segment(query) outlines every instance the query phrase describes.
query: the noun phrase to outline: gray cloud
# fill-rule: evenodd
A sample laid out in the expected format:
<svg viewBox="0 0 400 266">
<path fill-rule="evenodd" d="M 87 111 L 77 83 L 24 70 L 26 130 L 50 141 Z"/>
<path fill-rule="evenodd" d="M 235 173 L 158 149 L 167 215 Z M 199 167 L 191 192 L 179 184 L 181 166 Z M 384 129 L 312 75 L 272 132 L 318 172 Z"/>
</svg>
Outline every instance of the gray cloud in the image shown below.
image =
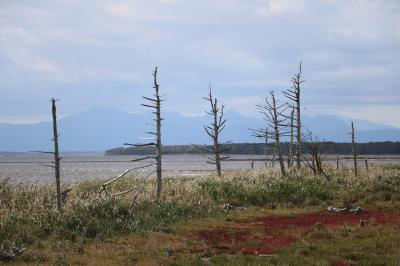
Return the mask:
<svg viewBox="0 0 400 266">
<path fill-rule="evenodd" d="M 99 1 L 57 0 L 20 1 L 2 0 L 0 6 L 0 120 L 33 120 L 47 116 L 47 99 L 53 96 L 63 99 L 63 107 L 59 112 L 71 113 L 96 105 L 114 106 L 131 111 L 140 111 L 140 96 L 151 94 L 151 70 L 157 64 L 160 69 L 160 82 L 167 98 L 166 109 L 188 114 L 199 113 L 204 107 L 200 97 L 206 93 L 210 81 L 217 94 L 232 109 L 252 115 L 256 109 L 252 107 L 268 89 L 281 90 L 290 87 L 290 78 L 296 71 L 299 60 L 303 60 L 305 77 L 304 100 L 308 110 L 323 112 L 323 105 L 329 106 L 326 111 L 338 114 L 353 108 L 360 117 L 376 119 L 377 112 L 384 116 L 390 110 L 400 110 L 394 106 L 400 99 L 397 74 L 400 70 L 400 3 L 396 0 L 261 0 L 245 1 L 241 0 L 203 1 L 165 0 L 146 1 L 142 0 Z M 391 124 L 400 126 L 400 121 L 390 120 Z M 368 114 L 368 106 L 372 107 L 374 114 Z"/>
</svg>

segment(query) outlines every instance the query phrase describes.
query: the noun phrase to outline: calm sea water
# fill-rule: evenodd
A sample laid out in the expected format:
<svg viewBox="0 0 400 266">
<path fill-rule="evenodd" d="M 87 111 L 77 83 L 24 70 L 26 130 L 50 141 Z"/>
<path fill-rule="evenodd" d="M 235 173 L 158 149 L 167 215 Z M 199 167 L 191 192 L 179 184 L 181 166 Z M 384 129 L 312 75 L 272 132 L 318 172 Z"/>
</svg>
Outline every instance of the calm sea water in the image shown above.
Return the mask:
<svg viewBox="0 0 400 266">
<path fill-rule="evenodd" d="M 62 178 L 63 182 L 74 182 L 91 179 L 101 179 L 110 178 L 118 175 L 129 169 L 146 165 L 146 162 L 131 162 L 132 159 L 140 158 L 142 156 L 113 156 L 91 155 L 80 156 L 72 155 L 65 155 L 61 162 Z M 25 156 L 0 156 L 0 180 L 8 178 L 14 183 L 39 182 L 53 182 L 54 178 L 53 169 L 42 164 L 51 164 L 52 160 L 50 156 L 35 155 Z M 207 173 L 215 170 L 215 166 L 207 163 L 207 159 L 200 155 L 163 155 L 163 171 L 165 176 L 197 175 L 203 173 Z M 250 161 L 224 161 L 222 165 L 223 170 L 250 169 L 251 165 Z M 388 160 L 387 156 L 379 156 L 379 158 L 374 160 L 369 160 L 369 164 L 400 164 L 400 156 L 389 156 L 397 158 L 394 160 Z M 154 166 L 138 170 L 133 174 L 142 176 L 146 176 L 155 170 Z M 249 159 L 251 155 L 232 155 L 231 159 Z M 254 168 L 260 168 L 264 167 L 264 161 L 254 161 Z M 340 161 L 340 166 L 351 165 L 352 160 Z M 336 156 L 329 156 L 329 163 L 336 165 Z M 261 155 L 252 157 L 255 159 L 262 159 L 265 157 Z M 359 167 L 364 167 L 364 163 L 362 159 L 359 163 Z M 378 156 L 371 156 L 376 158 Z"/>
<path fill-rule="evenodd" d="M 75 182 L 89 179 L 108 178 L 116 176 L 128 169 L 146 165 L 146 162 L 131 162 L 132 159 L 139 158 L 142 156 L 103 156 L 99 155 L 81 156 L 69 156 L 65 155 L 61 162 L 62 178 L 64 182 Z M 13 183 L 28 182 L 52 182 L 54 179 L 53 169 L 42 164 L 51 164 L 52 160 L 51 156 L 39 156 L 35 155 L 29 156 L 23 156 L 0 156 L 0 179 L 9 178 Z M 216 166 L 206 163 L 207 159 L 200 155 L 163 155 L 163 166 L 164 175 L 172 176 L 181 175 L 193 175 L 214 170 Z M 249 161 L 231 161 L 221 163 L 224 170 L 244 169 L 249 168 L 252 166 Z M 156 169 L 153 167 L 137 170 L 136 174 L 145 176 Z M 264 162 L 258 161 L 254 161 L 254 168 L 263 167 Z M 249 158 L 249 155 L 233 155 L 232 158 L 239 159 Z M 254 158 L 263 158 L 263 156 L 254 156 Z"/>
</svg>

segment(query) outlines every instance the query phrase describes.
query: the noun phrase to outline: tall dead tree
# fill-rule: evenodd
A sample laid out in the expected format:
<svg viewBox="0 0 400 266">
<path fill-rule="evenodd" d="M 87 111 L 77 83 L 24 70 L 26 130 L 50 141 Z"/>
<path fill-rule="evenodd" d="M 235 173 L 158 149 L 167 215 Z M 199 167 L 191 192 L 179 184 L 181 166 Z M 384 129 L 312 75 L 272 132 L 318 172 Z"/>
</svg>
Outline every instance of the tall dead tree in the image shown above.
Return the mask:
<svg viewBox="0 0 400 266">
<path fill-rule="evenodd" d="M 355 130 L 353 120 L 351 123 L 352 132 L 351 130 L 352 142 L 352 149 L 354 164 L 354 174 L 356 178 L 358 173 L 357 164 L 357 152 L 355 140 Z"/>
<path fill-rule="evenodd" d="M 54 170 L 54 174 L 56 185 L 56 206 L 58 211 L 61 211 L 62 207 L 62 199 L 66 197 L 68 193 L 72 189 L 68 189 L 62 192 L 61 191 L 61 181 L 60 166 L 60 162 L 62 158 L 59 154 L 59 148 L 58 139 L 59 137 L 57 125 L 57 115 L 56 102 L 59 101 L 51 97 L 52 114 L 53 136 L 52 140 L 53 142 L 53 151 L 32 151 L 35 152 L 53 155 L 53 160 L 54 158 L 53 164 L 40 164 L 40 165 L 53 168 Z"/>
<path fill-rule="evenodd" d="M 62 206 L 61 205 L 61 195 L 60 174 L 60 162 L 61 158 L 59 155 L 59 149 L 58 140 L 59 134 L 58 136 L 57 121 L 56 101 L 53 97 L 51 100 L 52 104 L 52 111 L 53 131 L 54 151 L 54 164 L 55 174 L 56 188 L 57 208 L 59 210 L 61 210 Z"/>
<path fill-rule="evenodd" d="M 296 124 L 292 126 L 296 129 L 296 163 L 298 170 L 301 166 L 302 146 L 301 144 L 302 140 L 302 133 L 301 129 L 302 127 L 301 120 L 301 84 L 306 81 L 302 79 L 302 64 L 300 61 L 299 68 L 299 72 L 291 79 L 292 83 L 292 88 L 287 90 L 283 92 L 286 97 L 292 102 L 291 106 L 295 109 L 296 115 L 294 119 L 295 123 Z"/>
<path fill-rule="evenodd" d="M 144 161 L 150 159 L 154 159 L 156 168 L 156 198 L 158 202 L 161 196 L 162 186 L 162 153 L 161 130 L 161 121 L 165 119 L 161 117 L 161 102 L 163 101 L 160 96 L 159 91 L 160 87 L 157 80 L 157 76 L 158 70 L 156 66 L 153 75 L 153 88 L 154 90 L 153 97 L 141 97 L 149 102 L 145 104 L 140 104 L 143 106 L 150 109 L 155 116 L 153 120 L 156 124 L 155 125 L 155 131 L 145 132 L 153 137 L 149 138 L 145 138 L 153 141 L 148 143 L 142 144 L 131 144 L 127 143 L 123 144 L 136 147 L 141 147 L 150 146 L 155 147 L 155 156 L 148 156 L 133 160 L 133 162 Z"/>
<path fill-rule="evenodd" d="M 212 147 L 209 150 L 202 147 L 196 146 L 198 148 L 202 150 L 207 153 L 211 153 L 214 155 L 211 157 L 207 157 L 208 160 L 207 163 L 214 164 L 216 165 L 216 170 L 219 177 L 221 176 L 221 162 L 229 158 L 231 156 L 223 156 L 220 154 L 227 150 L 223 150 L 223 145 L 229 143 L 230 141 L 222 143 L 220 141 L 220 134 L 223 130 L 227 121 L 224 117 L 224 105 L 218 106 L 217 98 L 213 97 L 212 92 L 211 86 L 210 85 L 208 97 L 202 97 L 209 102 L 210 106 L 210 111 L 205 112 L 212 117 L 212 121 L 209 126 L 204 126 L 204 129 L 208 136 L 212 139 L 213 143 Z"/>
<path fill-rule="evenodd" d="M 250 129 L 252 132 L 252 136 L 259 138 L 263 138 L 264 140 L 264 145 L 265 163 L 265 168 L 269 167 L 268 166 L 268 153 L 269 147 L 268 138 L 269 140 L 268 128 L 263 128 L 265 129 Z"/>
<path fill-rule="evenodd" d="M 281 144 L 280 140 L 281 134 L 281 127 L 287 126 L 285 123 L 286 119 L 283 115 L 286 109 L 287 109 L 287 105 L 285 104 L 280 105 L 278 101 L 276 100 L 274 92 L 270 90 L 270 95 L 265 98 L 265 103 L 262 105 L 257 105 L 259 112 L 263 114 L 264 118 L 267 122 L 267 128 L 271 128 L 273 132 L 269 132 L 271 136 L 273 136 L 275 143 L 274 147 L 277 154 L 280 165 L 281 172 L 282 176 L 286 176 L 286 173 L 284 161 L 281 148 Z"/>
<path fill-rule="evenodd" d="M 293 149 L 294 131 L 294 113 L 295 109 L 293 107 L 290 114 L 290 140 L 289 144 L 288 161 L 287 159 L 288 164 L 288 168 L 290 168 L 293 164 Z"/>
</svg>

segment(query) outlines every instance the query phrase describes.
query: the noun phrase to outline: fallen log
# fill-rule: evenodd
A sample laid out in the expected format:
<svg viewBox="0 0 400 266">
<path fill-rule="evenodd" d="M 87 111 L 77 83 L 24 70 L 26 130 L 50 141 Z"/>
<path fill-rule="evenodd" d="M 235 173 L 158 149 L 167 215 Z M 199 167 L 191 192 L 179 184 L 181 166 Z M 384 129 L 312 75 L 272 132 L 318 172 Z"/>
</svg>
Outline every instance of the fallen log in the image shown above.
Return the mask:
<svg viewBox="0 0 400 266">
<path fill-rule="evenodd" d="M 360 213 L 363 211 L 361 207 L 356 206 L 353 204 L 347 201 L 346 201 L 343 203 L 344 207 L 342 208 L 337 208 L 333 206 L 330 206 L 327 208 L 328 212 L 333 212 L 340 213 L 344 212 L 355 213 Z"/>
<path fill-rule="evenodd" d="M 25 248 L 22 246 L 18 247 L 16 243 L 16 241 L 12 242 L 12 243 L 8 241 L 3 241 L 2 245 L 0 247 L 0 263 L 2 262 L 6 262 L 13 261 L 25 251 Z"/>
</svg>

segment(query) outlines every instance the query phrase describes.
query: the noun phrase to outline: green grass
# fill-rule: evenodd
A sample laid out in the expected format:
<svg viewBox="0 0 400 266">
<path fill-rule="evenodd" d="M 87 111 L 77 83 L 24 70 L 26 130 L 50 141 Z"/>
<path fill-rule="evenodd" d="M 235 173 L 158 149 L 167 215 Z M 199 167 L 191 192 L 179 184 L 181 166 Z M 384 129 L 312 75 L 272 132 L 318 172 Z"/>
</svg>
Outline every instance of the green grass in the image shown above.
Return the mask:
<svg viewBox="0 0 400 266">
<path fill-rule="evenodd" d="M 237 171 L 226 174 L 221 178 L 212 175 L 208 176 L 169 178 L 164 179 L 162 199 L 160 203 L 153 201 L 155 193 L 153 181 L 130 177 L 120 180 L 110 190 L 110 194 L 135 186 L 142 187 L 136 191 L 117 198 L 98 197 L 98 191 L 104 181 L 98 180 L 88 181 L 70 185 L 73 189 L 65 201 L 62 213 L 55 210 L 54 188 L 50 185 L 14 185 L 6 180 L 0 181 L 0 242 L 7 240 L 15 240 L 27 247 L 29 251 L 23 259 L 27 262 L 41 263 L 45 261 L 63 261 L 63 255 L 57 251 L 57 243 L 70 242 L 72 246 L 86 245 L 84 241 L 101 241 L 131 234 L 139 234 L 159 231 L 161 227 L 166 227 L 186 221 L 199 221 L 203 218 L 230 216 L 221 210 L 221 205 L 225 203 L 243 206 L 257 210 L 264 208 L 292 208 L 303 209 L 324 208 L 329 205 L 339 205 L 345 200 L 355 201 L 359 204 L 400 211 L 400 167 L 385 167 L 371 166 L 369 173 L 362 172 L 358 178 L 354 178 L 351 170 L 345 169 L 338 171 L 331 169 L 326 170 L 332 178 L 329 182 L 323 177 L 315 176 L 305 169 L 299 172 L 294 171 L 284 178 L 280 177 L 278 170 L 262 169 L 251 171 Z M 349 238 L 309 239 L 294 246 L 272 258 L 268 258 L 268 263 L 277 264 L 281 261 L 291 265 L 289 258 L 309 264 L 315 259 L 314 265 L 324 265 L 339 258 L 349 262 L 368 263 L 366 258 L 363 262 L 361 257 L 349 258 L 337 255 L 345 253 L 345 249 L 331 249 L 338 246 L 349 247 L 355 244 L 351 234 Z M 372 251 L 373 242 L 382 243 L 383 249 L 392 250 L 384 244 L 399 240 L 388 232 L 381 235 L 376 231 L 371 241 L 366 237 L 359 240 L 365 250 Z M 237 265 L 256 264 L 267 259 L 253 256 L 239 256 L 234 261 Z M 199 254 L 185 255 L 180 254 L 175 256 L 175 263 L 188 260 L 192 263 L 205 263 Z M 229 256 L 217 256 L 210 259 L 219 264 L 233 264 Z M 54 255 L 34 253 L 41 249 L 51 250 Z M 382 261 L 390 263 L 399 257 L 390 255 Z M 317 247 L 309 250 L 309 245 Z M 372 256 L 365 256 L 373 261 Z"/>
</svg>

